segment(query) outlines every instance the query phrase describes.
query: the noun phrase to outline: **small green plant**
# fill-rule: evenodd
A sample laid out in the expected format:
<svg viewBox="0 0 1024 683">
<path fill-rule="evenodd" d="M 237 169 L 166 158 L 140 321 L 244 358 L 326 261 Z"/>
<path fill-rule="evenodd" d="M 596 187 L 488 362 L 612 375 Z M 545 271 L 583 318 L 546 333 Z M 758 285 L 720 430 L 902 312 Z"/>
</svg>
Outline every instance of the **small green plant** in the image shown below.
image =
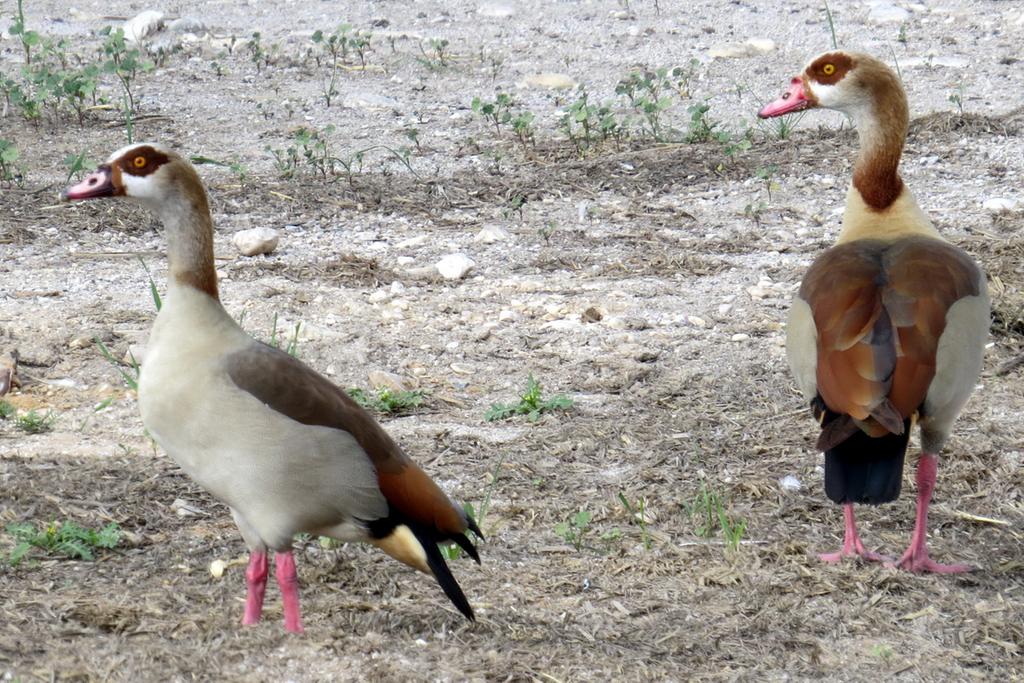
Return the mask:
<svg viewBox="0 0 1024 683">
<path fill-rule="evenodd" d="M 631 523 L 635 524 L 641 530 L 641 538 L 645 549 L 650 550 L 652 546 L 652 539 L 648 529 L 647 502 L 646 498 L 639 498 L 631 504 L 624 492 L 618 492 L 618 498 L 629 515 Z"/>
<path fill-rule="evenodd" d="M 117 370 L 126 386 L 133 391 L 138 391 L 138 382 L 141 370 L 140 366 L 131 351 L 128 352 L 130 363 L 130 372 L 124 369 L 119 361 L 114 358 L 112 354 L 103 342 L 97 336 L 94 341 L 104 358 Z"/>
<path fill-rule="evenodd" d="M 419 46 L 423 58 L 417 58 L 419 62 L 423 64 L 432 70 L 435 70 L 447 67 L 450 63 L 449 42 L 447 39 L 442 39 L 432 38 L 427 41 L 430 48 L 430 54 L 423 49 L 422 41 Z"/>
<path fill-rule="evenodd" d="M 623 129 L 610 106 L 605 104 L 599 105 L 590 102 L 590 97 L 585 85 L 579 84 L 577 91 L 577 98 L 563 110 L 562 126 L 571 141 L 576 146 L 578 153 L 582 156 L 599 141 L 615 140 L 617 143 L 622 137 Z"/>
<path fill-rule="evenodd" d="M 592 520 L 592 514 L 588 511 L 584 509 L 580 510 L 563 521 L 558 523 L 554 528 L 555 533 L 567 543 L 573 546 L 576 551 L 581 551 L 584 547 L 584 542 L 587 535 L 590 530 L 590 524 Z"/>
<path fill-rule="evenodd" d="M 7 527 L 7 533 L 15 539 L 15 547 L 10 551 L 9 563 L 16 566 L 34 547 L 49 553 L 60 555 L 73 559 L 94 560 L 94 550 L 115 548 L 120 540 L 121 531 L 118 525 L 113 522 L 98 530 L 86 529 L 72 522 L 63 522 L 59 524 L 55 521 L 39 529 L 33 523 L 20 523 L 12 524 Z"/>
<path fill-rule="evenodd" d="M 19 36 L 25 56 L 25 65 L 31 65 L 32 61 L 31 49 L 41 43 L 41 37 L 37 32 L 26 29 L 23 4 L 23 0 L 17 0 L 17 7 L 16 14 L 11 24 L 8 29 L 8 33 L 13 36 L 15 35 Z"/>
<path fill-rule="evenodd" d="M 527 111 L 517 113 L 511 120 L 513 130 L 519 142 L 524 148 L 535 145 L 535 132 L 534 125 L 535 115 Z"/>
<path fill-rule="evenodd" d="M 202 165 L 211 165 L 228 168 L 233 173 L 237 176 L 240 182 L 244 182 L 248 176 L 248 171 L 244 165 L 236 158 L 231 161 L 224 161 L 202 156 L 191 156 L 190 160 L 193 164 Z"/>
<path fill-rule="evenodd" d="M 16 164 L 21 154 L 14 143 L 5 139 L 0 139 L 0 183 L 9 185 L 13 183 L 20 183 L 22 175 Z"/>
<path fill-rule="evenodd" d="M 527 380 L 526 391 L 521 395 L 518 403 L 508 404 L 493 403 L 485 414 L 485 420 L 492 421 L 506 419 L 515 415 L 526 415 L 528 420 L 537 421 L 542 413 L 555 410 L 567 410 L 573 406 L 573 400 L 565 395 L 557 395 L 549 399 L 543 399 L 542 394 L 542 387 L 539 381 L 530 373 Z"/>
<path fill-rule="evenodd" d="M 693 144 L 707 142 L 715 138 L 716 129 L 718 128 L 718 123 L 712 120 L 708 115 L 710 109 L 710 105 L 706 100 L 704 101 L 690 105 L 687 109 L 690 116 L 690 124 L 685 138 L 686 142 Z"/>
<path fill-rule="evenodd" d="M 900 43 L 906 45 L 908 41 L 907 27 L 907 23 L 901 23 L 898 34 L 896 40 Z"/>
<path fill-rule="evenodd" d="M 480 504 L 479 509 L 475 509 L 471 503 L 465 503 L 464 508 L 469 517 L 475 520 L 479 528 L 483 529 L 486 517 L 490 509 L 492 495 L 500 476 L 502 466 L 506 457 L 503 453 L 490 474 L 490 482 L 485 492 L 484 498 Z M 449 560 L 456 560 L 464 551 L 456 544 L 452 543 L 441 547 L 443 555 Z"/>
<path fill-rule="evenodd" d="M 128 115 L 134 115 L 137 110 L 135 98 L 133 91 L 133 84 L 139 72 L 146 72 L 154 69 L 154 64 L 143 57 L 143 53 L 136 47 L 128 47 L 125 38 L 123 29 L 116 29 L 106 26 L 99 33 L 106 37 L 101 49 L 102 53 L 107 59 L 102 68 L 104 72 L 115 76 L 121 85 L 126 99 L 124 108 Z"/>
<path fill-rule="evenodd" d="M 330 58 L 330 70 L 329 77 L 325 82 L 322 89 L 327 108 L 331 106 L 332 100 L 337 93 L 336 84 L 339 65 L 344 61 L 347 56 L 349 47 L 349 34 L 352 28 L 350 24 L 342 23 L 333 32 L 326 34 L 320 30 L 315 31 L 311 38 L 314 44 L 326 52 Z M 321 64 L 319 54 L 316 58 L 317 65 Z"/>
<path fill-rule="evenodd" d="M 760 179 L 767 194 L 769 202 L 772 200 L 772 191 L 778 189 L 779 185 L 773 179 L 775 174 L 779 168 L 772 163 L 767 166 L 758 168 L 755 172 L 756 177 Z"/>
<path fill-rule="evenodd" d="M 662 114 L 672 106 L 673 100 L 670 94 L 673 90 L 682 92 L 687 88 L 692 71 L 678 67 L 671 70 L 663 67 L 653 70 L 634 71 L 616 85 L 615 93 L 626 98 L 633 110 L 639 114 L 641 134 L 648 135 L 656 141 L 662 141 L 668 138 L 668 133 L 662 121 Z M 678 79 L 681 85 L 675 86 L 672 79 Z"/>
<path fill-rule="evenodd" d="M 250 38 L 245 44 L 245 48 L 250 55 L 250 59 L 255 66 L 259 75 L 264 66 L 269 66 L 270 62 L 270 58 L 268 52 L 263 48 L 261 33 L 257 31 L 252 33 Z"/>
<path fill-rule="evenodd" d="M 334 178 L 343 172 L 350 185 L 354 184 L 354 175 L 362 172 L 365 155 L 373 150 L 382 150 L 415 175 L 409 159 L 410 155 L 408 148 L 403 147 L 396 150 L 384 145 L 375 145 L 356 151 L 346 158 L 335 156 L 330 148 L 329 137 L 335 130 L 334 125 L 328 125 L 321 131 L 309 128 L 301 128 L 293 134 L 294 144 L 284 149 L 279 149 L 268 146 L 264 149 L 274 156 L 276 169 L 283 178 L 294 178 L 304 166 L 314 175 L 318 175 L 325 179 Z"/>
<path fill-rule="evenodd" d="M 64 163 L 68 170 L 68 174 L 65 183 L 69 183 L 76 175 L 95 166 L 92 162 L 86 160 L 86 153 L 84 150 L 77 154 L 69 154 L 64 158 Z"/>
<path fill-rule="evenodd" d="M 349 396 L 364 408 L 385 414 L 396 414 L 409 411 L 417 407 L 422 403 L 424 396 L 422 391 L 397 391 L 384 387 L 379 387 L 375 394 L 357 387 L 353 387 L 346 390 Z"/>
<path fill-rule="evenodd" d="M 14 405 L 9 402 L 5 400 L 0 400 L 0 419 L 6 419 L 16 414 L 16 409 Z"/>
<path fill-rule="evenodd" d="M 697 535 L 706 538 L 712 537 L 716 529 L 720 531 L 727 546 L 733 550 L 737 549 L 746 529 L 746 523 L 743 519 L 735 520 L 730 516 L 720 495 L 708 488 L 707 483 L 702 483 L 700 489 L 694 499 L 689 504 L 685 506 L 690 519 L 694 522 Z"/>
<path fill-rule="evenodd" d="M 490 123 L 494 125 L 496 132 L 500 134 L 501 125 L 510 123 L 512 119 L 511 107 L 514 103 L 513 98 L 508 93 L 498 93 L 493 102 L 486 102 L 478 97 L 474 97 L 471 103 L 471 108 L 473 112 L 485 118 Z"/>
<path fill-rule="evenodd" d="M 284 351 L 289 355 L 293 357 L 297 357 L 297 351 L 299 334 L 301 329 L 301 322 L 297 322 L 293 329 L 291 337 L 288 341 Z M 272 347 L 280 349 L 282 340 L 278 338 L 278 314 L 275 312 L 272 323 L 271 337 L 268 343 Z"/>
<path fill-rule="evenodd" d="M 956 90 L 949 94 L 948 101 L 957 107 L 958 113 L 961 118 L 964 116 L 964 87 L 962 81 L 958 86 Z"/>
<path fill-rule="evenodd" d="M 39 434 L 47 432 L 51 430 L 57 418 L 57 414 L 50 410 L 45 413 L 41 413 L 33 409 L 15 418 L 15 426 L 22 431 L 28 434 Z"/>
<path fill-rule="evenodd" d="M 875 657 L 887 661 L 892 658 L 895 653 L 891 646 L 883 643 L 878 643 L 871 646 L 870 654 Z"/>
</svg>

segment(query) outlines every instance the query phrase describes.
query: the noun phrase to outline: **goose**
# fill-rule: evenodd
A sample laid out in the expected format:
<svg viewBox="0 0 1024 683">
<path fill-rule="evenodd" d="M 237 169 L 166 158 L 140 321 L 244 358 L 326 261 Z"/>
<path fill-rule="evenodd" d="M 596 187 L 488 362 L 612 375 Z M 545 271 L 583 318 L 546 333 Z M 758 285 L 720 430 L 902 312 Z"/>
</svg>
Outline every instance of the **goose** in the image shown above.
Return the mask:
<svg viewBox="0 0 1024 683">
<path fill-rule="evenodd" d="M 786 348 L 788 363 L 821 428 L 816 447 L 825 453 L 825 487 L 828 498 L 844 507 L 844 541 L 840 551 L 819 556 L 831 564 L 851 555 L 914 572 L 957 573 L 971 570 L 965 563 L 943 564 L 930 559 L 927 544 L 928 512 L 936 480 L 938 456 L 979 377 L 989 325 L 989 301 L 985 276 L 970 256 L 943 239 L 897 173 L 910 119 L 906 95 L 896 74 L 880 60 L 863 53 L 832 51 L 814 58 L 781 97 L 763 107 L 758 115 L 765 119 L 821 106 L 849 114 L 858 132 L 860 145 L 837 242 L 812 263 L 802 282 L 788 317 Z M 881 504 L 898 498 L 909 435 L 916 424 L 922 446 L 916 472 L 916 522 L 908 548 L 897 561 L 865 548 L 857 532 L 854 503 Z"/>
<path fill-rule="evenodd" d="M 153 142 L 120 148 L 93 172 L 61 194 L 65 202 L 124 196 L 143 204 L 163 222 L 170 270 L 167 294 L 153 326 L 139 380 L 138 398 L 143 424 L 153 438 L 193 479 L 228 507 L 250 552 L 243 624 L 254 624 L 260 620 L 268 573 L 268 550 L 275 551 L 275 575 L 281 591 L 285 629 L 302 633 L 296 566 L 291 548 L 294 535 L 305 532 L 341 540 L 369 542 L 401 562 L 434 577 L 453 604 L 471 621 L 475 613 L 439 551 L 438 542 L 454 542 L 479 563 L 479 554 L 466 532 L 483 537 L 475 521 L 451 500 L 366 411 L 337 386 L 289 354 L 252 338 L 232 319 L 220 302 L 213 250 L 213 223 L 205 189 L 193 166 L 174 151 Z"/>
</svg>

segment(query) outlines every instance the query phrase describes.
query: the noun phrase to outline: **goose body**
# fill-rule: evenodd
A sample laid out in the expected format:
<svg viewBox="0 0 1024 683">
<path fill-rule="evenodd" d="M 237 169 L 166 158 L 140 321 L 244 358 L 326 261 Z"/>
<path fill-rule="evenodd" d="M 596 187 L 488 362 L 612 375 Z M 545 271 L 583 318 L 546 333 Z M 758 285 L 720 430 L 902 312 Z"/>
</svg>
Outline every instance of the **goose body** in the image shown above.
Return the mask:
<svg viewBox="0 0 1024 683">
<path fill-rule="evenodd" d="M 989 321 L 989 302 L 984 274 L 967 254 L 943 239 L 897 173 L 909 119 L 905 93 L 895 73 L 870 55 L 836 51 L 814 58 L 781 98 L 765 106 L 758 115 L 767 118 L 814 107 L 828 107 L 851 115 L 862 143 L 836 244 L 816 259 L 805 276 L 791 310 L 787 328 L 787 358 L 797 381 L 822 428 L 817 447 L 826 453 L 825 493 L 844 507 L 845 529 L 843 549 L 820 557 L 829 562 L 851 555 L 894 564 L 912 571 L 955 572 L 970 569 L 962 564 L 944 565 L 930 559 L 926 545 L 927 513 L 936 479 L 937 458 L 979 377 Z M 853 504 L 892 502 L 900 493 L 903 465 L 910 432 L 915 424 L 920 428 L 922 450 L 917 469 L 917 518 L 910 546 L 897 562 L 866 549 L 857 534 Z"/>
<path fill-rule="evenodd" d="M 212 223 L 205 191 L 191 164 L 160 145 L 144 144 L 121 149 L 86 179 L 64 192 L 68 201 L 118 196 L 135 197 L 162 220 L 167 235 L 170 279 L 166 296 L 153 328 L 139 382 L 139 403 L 144 425 L 156 441 L 195 481 L 228 506 L 251 553 L 247 571 L 248 595 L 243 623 L 259 621 L 268 572 L 267 550 L 275 551 L 276 574 L 282 593 L 286 629 L 301 631 L 296 572 L 291 550 L 292 538 L 302 532 L 375 544 L 393 557 L 434 577 L 458 609 L 471 620 L 473 611 L 437 548 L 437 542 L 454 541 L 479 562 L 467 531 L 481 535 L 474 521 L 452 502 L 363 409 L 331 382 L 285 352 L 254 340 L 238 326 L 220 303 L 213 261 Z"/>
</svg>

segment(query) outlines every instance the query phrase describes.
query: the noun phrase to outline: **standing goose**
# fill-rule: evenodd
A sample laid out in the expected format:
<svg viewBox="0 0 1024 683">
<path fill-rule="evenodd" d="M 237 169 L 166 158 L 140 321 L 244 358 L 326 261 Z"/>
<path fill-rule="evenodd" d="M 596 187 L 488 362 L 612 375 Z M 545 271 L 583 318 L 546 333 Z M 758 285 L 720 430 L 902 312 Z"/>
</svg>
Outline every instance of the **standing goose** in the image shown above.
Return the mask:
<svg viewBox="0 0 1024 683">
<path fill-rule="evenodd" d="M 478 555 L 466 532 L 482 537 L 475 521 L 454 505 L 428 475 L 408 457 L 371 416 L 335 385 L 285 352 L 254 340 L 231 318 L 220 303 L 214 265 L 212 221 L 204 188 L 192 165 L 173 152 L 157 144 L 138 144 L 118 150 L 89 176 L 63 193 L 65 201 L 122 196 L 136 199 L 162 219 L 168 240 L 169 274 L 168 294 L 154 324 L 139 382 L 139 405 L 146 430 L 191 477 L 229 507 L 251 554 L 246 574 L 248 589 L 243 624 L 255 624 L 260 618 L 268 573 L 267 549 L 275 550 L 276 578 L 281 589 L 285 626 L 290 631 L 302 632 L 292 538 L 301 532 L 375 544 L 391 556 L 435 578 L 455 606 L 472 621 L 474 612 L 438 550 L 437 542 L 454 541 L 479 563 Z"/>
<path fill-rule="evenodd" d="M 830 563 L 852 555 L 918 572 L 954 573 L 971 570 L 965 564 L 941 564 L 929 558 L 927 547 L 927 514 L 936 479 L 937 457 L 978 379 L 989 325 L 989 302 L 984 274 L 967 254 L 943 240 L 897 173 L 908 126 L 907 98 L 898 78 L 886 65 L 869 55 L 836 51 L 817 56 L 791 83 L 787 92 L 758 112 L 763 119 L 820 106 L 849 114 L 859 134 L 860 149 L 837 243 L 814 261 L 806 275 L 789 314 L 786 357 L 822 428 L 816 447 L 825 452 L 825 488 L 830 499 L 844 505 L 845 529 L 843 549 L 819 557 Z M 866 549 L 857 534 L 853 503 L 885 503 L 898 498 L 909 434 L 915 423 L 919 426 L 922 450 L 917 469 L 917 511 L 914 531 L 907 551 L 895 562 Z"/>
</svg>

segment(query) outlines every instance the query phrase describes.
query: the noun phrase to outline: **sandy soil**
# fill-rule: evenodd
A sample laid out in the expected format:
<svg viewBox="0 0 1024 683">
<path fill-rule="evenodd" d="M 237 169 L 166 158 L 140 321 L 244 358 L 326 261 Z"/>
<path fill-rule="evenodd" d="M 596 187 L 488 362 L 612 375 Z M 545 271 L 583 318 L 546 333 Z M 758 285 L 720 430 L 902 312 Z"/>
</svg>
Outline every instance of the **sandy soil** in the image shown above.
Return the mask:
<svg viewBox="0 0 1024 683">
<path fill-rule="evenodd" d="M 855 562 L 823 567 L 813 555 L 839 544 L 842 514 L 825 497 L 813 423 L 783 360 L 784 318 L 803 270 L 834 239 L 857 140 L 841 116 L 813 111 L 787 140 L 753 124 L 753 112 L 832 39 L 818 3 L 725 2 L 608 2 L 373 2 L 354 5 L 220 1 L 190 10 L 185 2 L 159 10 L 201 18 L 210 31 L 138 77 L 136 137 L 245 167 L 244 179 L 224 167 L 204 166 L 217 226 L 216 248 L 224 305 L 261 339 L 302 322 L 297 354 L 344 386 L 367 386 L 367 371 L 396 372 L 428 393 L 420 409 L 382 421 L 454 498 L 480 506 L 490 491 L 482 567 L 461 559 L 452 567 L 479 614 L 476 624 L 465 623 L 431 582 L 369 548 L 296 542 L 307 634 L 284 634 L 276 589 L 271 586 L 264 624 L 241 628 L 244 547 L 225 508 L 198 489 L 144 436 L 134 396 L 90 340 L 99 336 L 119 358 L 144 339 L 155 314 L 140 256 L 159 284 L 166 276 L 159 227 L 144 211 L 121 203 L 57 206 L 66 155 L 83 151 L 96 162 L 127 141 L 114 110 L 28 123 L 13 110 L 0 120 L 0 134 L 22 150 L 23 183 L 0 189 L 0 352 L 19 349 L 23 387 L 5 398 L 21 410 L 52 410 L 59 416 L 51 432 L 26 436 L 11 419 L 0 421 L 0 524 L 70 520 L 93 529 L 114 520 L 125 531 L 121 545 L 88 563 L 36 554 L 15 567 L 0 563 L 0 671 L 12 680 L 878 680 L 1024 680 L 1024 499 L 1021 355 L 1024 350 L 1024 209 L 989 212 L 983 202 L 1005 197 L 1024 207 L 1022 20 L 1017 3 L 995 1 L 912 5 L 904 26 L 872 20 L 873 4 L 851 3 L 834 12 L 837 40 L 900 64 L 914 116 L 902 173 L 943 234 L 975 256 L 988 272 L 994 304 L 992 336 L 981 385 L 959 421 L 940 468 L 930 543 L 937 560 L 971 562 L 979 571 L 959 577 L 921 577 Z M 594 101 L 614 101 L 616 83 L 633 69 L 684 66 L 701 61 L 663 119 L 685 132 L 695 102 L 726 130 L 753 128 L 751 149 L 728 156 L 720 141 L 666 144 L 635 138 L 578 154 L 559 129 L 558 114 L 576 94 L 519 85 L 532 74 L 555 71 L 586 85 Z M 410 171 L 385 149 L 370 150 L 354 177 L 281 176 L 267 148 L 287 149 L 298 126 L 327 127 L 337 157 L 375 145 L 411 146 Z M 101 41 L 94 31 L 147 8 L 135 2 L 26 2 L 29 28 L 68 39 L 73 52 L 91 58 Z M 322 94 L 327 71 L 308 56 L 312 33 L 344 21 L 374 34 L 364 70 L 350 57 L 329 108 Z M 521 392 L 528 372 L 575 401 L 573 410 L 536 421 L 486 422 L 486 409 Z M 913 473 L 898 503 L 860 512 L 867 543 L 893 555 L 905 546 L 913 523 Z M 523 148 L 507 128 L 498 134 L 469 108 L 473 97 L 492 99 L 499 88 L 536 116 L 536 147 Z M 704 490 L 719 495 L 730 520 L 747 525 L 736 550 L 692 513 Z M 280 230 L 282 246 L 270 257 L 241 258 L 231 243 L 232 232 L 257 225 Z M 774 40 L 775 50 L 746 58 L 710 59 L 708 50 L 753 38 Z M 468 254 L 477 264 L 465 280 L 446 282 L 431 266 L 454 251 Z M 554 530 L 580 509 L 593 515 L 580 550 Z M 4 33 L 0 71 L 17 76 L 21 46 Z M 257 68 L 244 44 L 255 30 L 269 58 Z M 473 240 L 483 225 L 501 226 L 509 238 L 489 244 Z M 646 500 L 646 534 L 620 502 Z M 446 65 L 436 63 L 430 40 L 449 40 Z M 207 570 L 217 558 L 230 563 L 222 579 Z M 779 485 L 789 475 L 800 481 L 799 491 Z"/>
</svg>

